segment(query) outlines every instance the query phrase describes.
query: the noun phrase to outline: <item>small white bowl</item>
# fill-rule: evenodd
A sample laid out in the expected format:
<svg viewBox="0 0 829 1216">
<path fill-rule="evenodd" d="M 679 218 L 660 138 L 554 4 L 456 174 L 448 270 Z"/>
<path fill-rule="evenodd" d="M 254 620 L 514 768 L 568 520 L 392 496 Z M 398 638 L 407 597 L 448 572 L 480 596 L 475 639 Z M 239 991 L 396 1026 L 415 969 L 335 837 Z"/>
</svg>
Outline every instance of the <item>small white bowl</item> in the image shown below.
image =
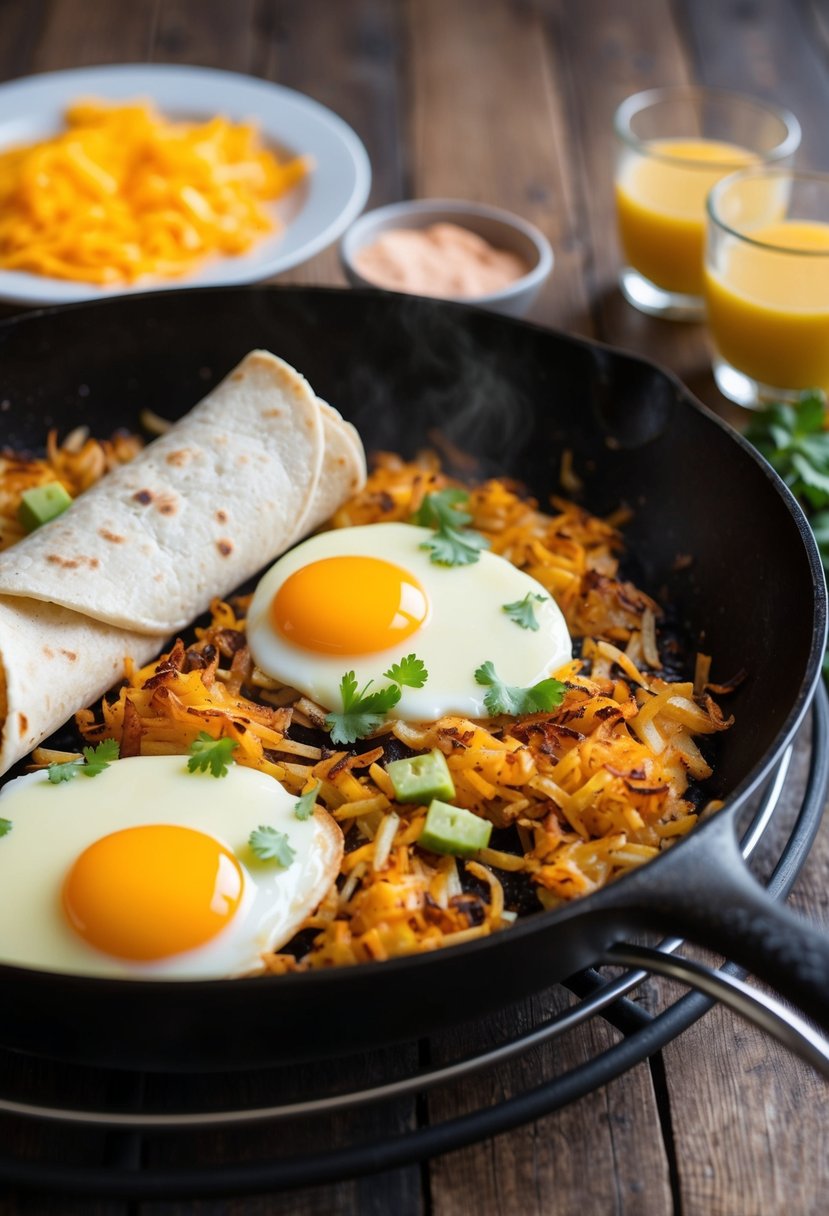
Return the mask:
<svg viewBox="0 0 829 1216">
<path fill-rule="evenodd" d="M 428 199 L 394 203 L 365 213 L 347 230 L 340 243 L 340 254 L 343 271 L 353 286 L 377 288 L 379 284 L 363 276 L 354 264 L 360 251 L 389 229 L 422 229 L 441 222 L 454 223 L 482 237 L 494 247 L 519 255 L 531 267 L 527 273 L 497 291 L 477 296 L 453 296 L 449 298 L 511 316 L 522 316 L 528 311 L 553 267 L 553 251 L 548 241 L 538 228 L 511 212 L 485 204 L 455 199 Z"/>
</svg>

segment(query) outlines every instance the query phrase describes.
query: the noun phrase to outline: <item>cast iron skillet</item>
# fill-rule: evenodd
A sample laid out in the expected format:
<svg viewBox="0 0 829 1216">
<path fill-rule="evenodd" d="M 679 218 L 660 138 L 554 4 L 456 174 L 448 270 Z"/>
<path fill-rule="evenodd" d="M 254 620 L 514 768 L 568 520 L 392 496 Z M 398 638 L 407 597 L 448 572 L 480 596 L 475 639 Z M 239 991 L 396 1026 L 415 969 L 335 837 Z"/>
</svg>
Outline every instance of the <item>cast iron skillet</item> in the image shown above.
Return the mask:
<svg viewBox="0 0 829 1216">
<path fill-rule="evenodd" d="M 305 373 L 318 393 L 356 423 L 368 449 L 391 448 L 410 454 L 426 443 L 446 442 L 479 458 L 480 472 L 518 475 L 543 501 L 557 486 L 561 449 L 571 449 L 586 505 L 599 514 L 627 501 L 635 510 L 627 533 L 643 586 L 670 598 L 695 644 L 714 656 L 713 678 L 723 681 L 743 669 L 748 677 L 727 704 L 737 724 L 722 737 L 710 795 L 727 797 L 727 807 L 659 859 L 573 906 L 528 917 L 503 934 L 432 954 L 361 967 L 243 981 L 149 983 L 73 977 L 0 966 L 1 1044 L 40 1054 L 115 1066 L 178 1069 L 231 1068 L 343 1052 L 419 1035 L 525 996 L 582 968 L 642 927 L 679 934 L 726 954 L 775 986 L 829 1030 L 829 940 L 771 901 L 744 868 L 734 831 L 740 812 L 796 730 L 815 690 L 825 640 L 826 598 L 822 568 L 808 525 L 787 491 L 747 444 L 701 407 L 674 378 L 645 361 L 584 341 L 457 305 L 368 291 L 248 288 L 140 295 L 31 314 L 0 325 L 0 440 L 15 447 L 38 446 L 49 426 L 65 429 L 84 421 L 99 435 L 120 424 L 134 427 L 143 406 L 172 418 L 185 412 L 252 347 L 266 346 Z"/>
</svg>

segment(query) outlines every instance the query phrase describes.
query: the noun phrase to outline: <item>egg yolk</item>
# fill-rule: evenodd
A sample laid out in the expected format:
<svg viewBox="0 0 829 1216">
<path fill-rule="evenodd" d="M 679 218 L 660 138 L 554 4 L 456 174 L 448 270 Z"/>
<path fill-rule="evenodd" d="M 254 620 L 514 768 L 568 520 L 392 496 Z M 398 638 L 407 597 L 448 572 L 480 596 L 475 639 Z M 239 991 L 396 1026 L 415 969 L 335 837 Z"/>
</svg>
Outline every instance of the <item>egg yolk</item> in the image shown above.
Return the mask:
<svg viewBox="0 0 829 1216">
<path fill-rule="evenodd" d="M 358 556 L 336 556 L 312 562 L 291 574 L 275 594 L 270 607 L 270 622 L 285 639 L 311 652 L 335 655 L 365 655 L 393 648 L 416 632 L 426 620 L 429 610 L 427 595 L 415 577 L 399 566 L 379 558 Z"/>
<path fill-rule="evenodd" d="M 76 858 L 63 885 L 63 907 L 70 924 L 90 945 L 110 955 L 131 960 L 159 960 L 190 950 L 209 942 L 230 922 L 240 903 L 243 887 L 242 871 L 234 855 L 216 839 L 194 829 L 171 825 L 147 825 L 120 830 L 95 841 Z"/>
</svg>

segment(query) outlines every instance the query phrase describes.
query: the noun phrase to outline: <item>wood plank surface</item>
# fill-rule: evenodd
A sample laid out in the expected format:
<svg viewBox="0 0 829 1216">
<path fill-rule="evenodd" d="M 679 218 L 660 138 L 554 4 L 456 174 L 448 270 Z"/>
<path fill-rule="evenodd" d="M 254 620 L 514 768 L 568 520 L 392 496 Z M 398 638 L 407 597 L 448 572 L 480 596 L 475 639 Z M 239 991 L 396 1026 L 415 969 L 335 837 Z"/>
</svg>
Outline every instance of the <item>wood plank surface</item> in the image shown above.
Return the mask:
<svg viewBox="0 0 829 1216">
<path fill-rule="evenodd" d="M 705 327 L 654 321 L 626 306 L 616 287 L 619 259 L 612 200 L 614 107 L 629 93 L 657 84 L 699 81 L 789 103 L 805 125 L 802 163 L 829 168 L 829 15 L 820 0 L 494 0 L 190 0 L 3 0 L 0 4 L 0 78 L 101 62 L 196 63 L 254 74 L 300 90 L 334 109 L 356 129 L 368 148 L 373 168 L 371 206 L 409 196 L 447 195 L 479 199 L 520 212 L 547 233 L 555 248 L 556 268 L 533 310 L 532 319 L 625 347 L 673 369 L 724 418 L 743 423 L 712 384 Z M 144 1204 L 102 1203 L 0 1192 L 0 1216 L 271 1216 L 277 1214 L 486 1216 L 590 1214 L 712 1216 L 817 1216 L 829 1209 L 829 1098 L 826 1084 L 759 1033 L 718 1009 L 667 1047 L 654 1064 L 641 1064 L 605 1088 L 534 1124 L 415 1167 L 286 1195 Z M 369 1137 L 459 1115 L 476 1103 L 491 1104 L 548 1075 L 558 1075 L 615 1041 L 619 1033 L 600 1020 L 521 1060 L 415 1104 L 332 1120 L 326 1134 L 333 1145 L 355 1130 Z M 158 1165 L 305 1149 L 306 1129 L 251 1132 L 249 1139 L 219 1133 L 149 1146 L 148 1159 Z M 496 1040 L 566 1004 L 570 998 L 558 989 L 484 1024 L 433 1037 L 425 1052 L 433 1064 Z M 0 1136 L 20 1153 L 93 1163 L 113 1150 L 102 1135 L 67 1133 L 4 1119 Z M 829 870 L 829 824 L 821 833 L 792 900 L 798 910 L 829 923 L 825 875 Z M 283 283 L 344 283 L 335 247 L 279 278 Z M 644 1005 L 658 1008 L 679 990 L 652 980 L 640 996 Z M 383 1060 L 359 1065 L 363 1083 L 382 1074 Z M 73 1097 L 95 1101 L 102 1091 L 87 1079 Z M 418 1049 L 411 1046 L 400 1059 L 405 1070 L 418 1068 Z M 21 1080 L 35 1084 L 37 1070 L 18 1060 Z M 266 1093 L 247 1079 L 248 1095 Z"/>
</svg>

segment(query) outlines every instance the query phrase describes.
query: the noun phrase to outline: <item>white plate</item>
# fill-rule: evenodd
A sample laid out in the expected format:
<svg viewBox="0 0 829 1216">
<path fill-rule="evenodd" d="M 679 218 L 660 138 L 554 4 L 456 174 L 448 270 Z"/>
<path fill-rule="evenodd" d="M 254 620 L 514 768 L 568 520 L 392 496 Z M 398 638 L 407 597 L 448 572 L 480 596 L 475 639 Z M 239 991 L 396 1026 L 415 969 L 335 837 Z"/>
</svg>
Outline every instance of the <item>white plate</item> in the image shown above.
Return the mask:
<svg viewBox="0 0 829 1216">
<path fill-rule="evenodd" d="M 371 174 L 367 151 L 352 129 L 332 111 L 294 90 L 240 74 L 196 67 L 140 64 L 94 67 L 42 74 L 0 85 L 0 148 L 45 138 L 64 128 L 63 114 L 69 102 L 90 95 L 107 99 L 151 99 L 167 117 L 202 121 L 219 113 L 234 121 L 255 119 L 265 141 L 284 153 L 310 155 L 315 167 L 304 181 L 272 207 L 286 227 L 259 242 L 245 255 L 212 259 L 197 270 L 179 279 L 143 279 L 135 286 L 102 287 L 21 272 L 0 270 L 0 299 L 21 304 L 57 304 L 139 291 L 254 282 L 277 274 L 303 262 L 335 241 L 361 211 L 369 193 Z"/>
</svg>

